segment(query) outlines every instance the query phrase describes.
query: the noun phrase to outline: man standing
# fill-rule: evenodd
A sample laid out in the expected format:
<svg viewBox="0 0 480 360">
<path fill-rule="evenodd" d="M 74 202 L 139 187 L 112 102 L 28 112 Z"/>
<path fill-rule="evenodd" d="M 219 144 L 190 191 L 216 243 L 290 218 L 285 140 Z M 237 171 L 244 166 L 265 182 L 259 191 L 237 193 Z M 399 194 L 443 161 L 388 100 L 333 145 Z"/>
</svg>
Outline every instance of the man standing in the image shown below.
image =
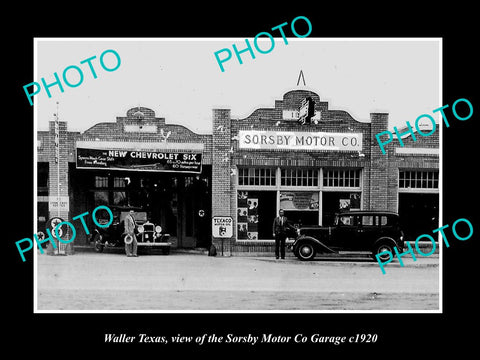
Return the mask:
<svg viewBox="0 0 480 360">
<path fill-rule="evenodd" d="M 135 235 L 135 231 L 136 225 L 134 217 L 134 211 L 130 210 L 128 215 L 126 216 L 124 221 L 125 233 L 126 235 L 130 235 L 132 238 L 132 242 L 128 244 L 125 241 L 125 249 L 127 257 L 137 257 L 137 240 Z"/>
<path fill-rule="evenodd" d="M 275 238 L 275 255 L 277 260 L 280 254 L 282 260 L 285 258 L 285 250 L 286 230 L 288 227 L 287 223 L 288 219 L 284 215 L 283 209 L 279 209 L 279 216 L 274 219 L 273 226 L 273 234 Z"/>
</svg>

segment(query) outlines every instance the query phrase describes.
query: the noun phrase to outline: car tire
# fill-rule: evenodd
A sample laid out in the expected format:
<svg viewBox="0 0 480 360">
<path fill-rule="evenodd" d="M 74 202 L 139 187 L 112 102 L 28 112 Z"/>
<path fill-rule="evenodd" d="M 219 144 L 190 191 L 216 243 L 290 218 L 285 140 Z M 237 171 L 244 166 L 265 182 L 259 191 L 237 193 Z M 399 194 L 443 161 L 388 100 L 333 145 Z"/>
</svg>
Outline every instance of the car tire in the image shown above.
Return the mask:
<svg viewBox="0 0 480 360">
<path fill-rule="evenodd" d="M 376 246 L 372 254 L 372 258 L 376 261 L 377 261 L 376 255 L 383 252 L 388 251 L 394 256 L 394 252 L 393 247 L 391 244 L 387 243 L 383 243 L 376 245 Z M 381 259 L 383 262 L 391 258 L 387 255 L 384 255 L 384 258 L 380 257 L 380 261 Z"/>
<path fill-rule="evenodd" d="M 101 241 L 102 239 L 102 235 L 98 233 L 95 233 L 93 237 L 94 244 L 94 248 L 96 252 L 100 253 L 103 252 L 104 248 L 104 244 Z"/>
<path fill-rule="evenodd" d="M 315 248 L 313 244 L 306 242 L 308 243 L 303 243 L 298 246 L 295 252 L 298 258 L 303 261 L 309 261 L 313 259 L 314 259 L 316 252 Z"/>
</svg>

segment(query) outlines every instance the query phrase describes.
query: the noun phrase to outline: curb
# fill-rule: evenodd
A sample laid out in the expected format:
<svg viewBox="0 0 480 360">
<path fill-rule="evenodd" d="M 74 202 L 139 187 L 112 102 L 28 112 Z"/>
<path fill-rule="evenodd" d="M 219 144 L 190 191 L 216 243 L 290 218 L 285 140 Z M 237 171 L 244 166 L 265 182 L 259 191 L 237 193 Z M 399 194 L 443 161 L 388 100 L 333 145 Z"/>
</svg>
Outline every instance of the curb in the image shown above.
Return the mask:
<svg viewBox="0 0 480 360">
<path fill-rule="evenodd" d="M 273 256 L 274 247 L 272 244 L 272 251 L 232 251 L 230 255 L 223 255 L 226 256 L 255 257 L 269 256 Z M 171 253 L 176 254 L 208 255 L 208 249 L 202 248 L 182 249 L 184 248 L 171 248 Z M 94 253 L 96 252 L 93 245 L 74 245 L 74 252 L 89 253 Z M 418 242 L 418 248 L 427 253 L 431 251 L 432 246 L 431 242 L 425 241 L 427 242 Z M 116 248 L 110 248 L 105 251 L 105 253 L 125 253 L 123 247 Z M 293 258 L 295 257 L 291 251 L 287 249 L 285 256 L 288 258 Z M 439 255 L 439 249 L 438 242 L 435 242 L 435 252 L 431 255 Z M 416 253 L 415 241 L 407 241 Z M 343 254 L 340 256 L 353 257 L 357 256 L 359 255 Z M 217 250 L 217 256 L 220 256 Z"/>
<path fill-rule="evenodd" d="M 176 253 L 195 254 L 208 255 L 208 250 L 203 248 L 185 249 L 181 249 L 171 248 L 171 253 Z M 74 251 L 81 253 L 96 253 L 95 249 L 94 249 L 93 245 L 74 245 Z M 103 249 L 105 253 L 116 253 L 123 254 L 126 250 L 122 247 L 116 247 L 114 248 Z M 155 252 L 156 249 L 149 249 L 146 251 Z"/>
</svg>

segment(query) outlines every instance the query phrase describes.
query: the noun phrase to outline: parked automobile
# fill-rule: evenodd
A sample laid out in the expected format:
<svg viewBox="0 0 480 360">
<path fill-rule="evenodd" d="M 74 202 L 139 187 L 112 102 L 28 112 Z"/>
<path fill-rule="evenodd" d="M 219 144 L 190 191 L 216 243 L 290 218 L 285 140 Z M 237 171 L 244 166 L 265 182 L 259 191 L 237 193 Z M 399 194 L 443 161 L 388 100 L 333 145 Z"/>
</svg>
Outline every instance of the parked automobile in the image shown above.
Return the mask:
<svg viewBox="0 0 480 360">
<path fill-rule="evenodd" d="M 104 228 L 96 226 L 90 236 L 90 242 L 93 242 L 94 247 L 97 252 L 102 252 L 105 248 L 120 247 L 124 247 L 125 243 L 131 241 L 124 232 L 124 218 L 128 215 L 130 208 L 110 208 L 113 214 L 113 220 L 110 226 Z M 164 232 L 161 226 L 150 222 L 147 217 L 147 212 L 136 209 L 134 215 L 136 226 L 135 233 L 138 247 L 144 247 L 161 248 L 163 254 L 168 255 L 172 244 L 169 240 L 170 235 Z M 108 223 L 110 219 L 110 215 L 106 212 L 98 211 L 96 215 L 97 220 L 100 225 L 104 225 Z"/>
<path fill-rule="evenodd" d="M 404 235 L 400 227 L 398 214 L 394 212 L 382 211 L 347 211 L 335 214 L 334 226 L 302 226 L 298 227 L 296 240 L 289 246 L 297 257 L 301 260 L 310 260 L 314 259 L 317 253 L 338 253 L 339 251 L 360 252 L 370 251 L 372 257 L 376 260 L 375 255 L 389 250 L 393 255 L 395 246 L 399 252 L 403 252 L 404 242 Z M 381 256 L 382 260 L 388 260 L 388 255 Z"/>
</svg>

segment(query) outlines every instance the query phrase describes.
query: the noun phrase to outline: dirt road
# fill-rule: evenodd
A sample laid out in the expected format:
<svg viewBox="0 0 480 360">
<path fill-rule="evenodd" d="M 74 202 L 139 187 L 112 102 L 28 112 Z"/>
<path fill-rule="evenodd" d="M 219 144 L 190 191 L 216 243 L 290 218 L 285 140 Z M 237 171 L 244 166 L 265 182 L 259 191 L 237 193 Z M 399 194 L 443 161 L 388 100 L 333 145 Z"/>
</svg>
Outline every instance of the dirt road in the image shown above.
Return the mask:
<svg viewBox="0 0 480 360">
<path fill-rule="evenodd" d="M 190 254 L 150 255 L 128 258 L 120 254 L 78 253 L 72 256 L 54 256 L 38 255 L 37 260 L 38 267 L 37 304 L 38 310 L 78 310 L 121 311 L 134 310 L 168 311 L 247 310 L 270 311 L 281 310 L 304 311 L 343 310 L 439 310 L 439 272 L 438 257 L 419 258 L 415 263 L 411 258 L 404 260 L 405 266 L 401 268 L 397 259 L 386 266 L 386 275 L 382 274 L 376 262 L 344 259 L 324 260 L 301 262 L 296 259 L 277 260 L 273 258 L 217 257 Z"/>
</svg>

